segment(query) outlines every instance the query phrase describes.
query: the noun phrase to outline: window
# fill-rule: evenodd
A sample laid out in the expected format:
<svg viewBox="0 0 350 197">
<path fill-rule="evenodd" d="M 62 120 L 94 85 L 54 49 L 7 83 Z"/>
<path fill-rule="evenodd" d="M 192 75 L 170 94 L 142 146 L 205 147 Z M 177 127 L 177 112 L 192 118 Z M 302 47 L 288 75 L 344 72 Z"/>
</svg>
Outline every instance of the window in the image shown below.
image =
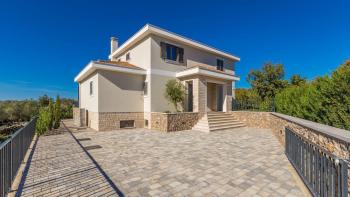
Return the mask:
<svg viewBox="0 0 350 197">
<path fill-rule="evenodd" d="M 183 63 L 183 61 L 184 49 L 167 43 L 161 42 L 161 56 L 164 60 L 165 59 L 181 63 Z"/>
<path fill-rule="evenodd" d="M 144 82 L 143 88 L 144 94 L 144 96 L 147 96 L 148 92 L 148 82 Z"/>
<path fill-rule="evenodd" d="M 126 56 L 126 60 L 127 62 L 130 58 L 130 53 L 127 53 Z"/>
<path fill-rule="evenodd" d="M 135 121 L 133 120 L 121 120 L 120 123 L 120 128 L 134 128 L 135 126 Z"/>
<path fill-rule="evenodd" d="M 90 95 L 93 95 L 93 81 L 90 81 Z"/>
<path fill-rule="evenodd" d="M 223 60 L 219 59 L 217 59 L 217 70 L 223 71 L 223 66 L 224 68 L 223 63 L 224 63 Z"/>
</svg>

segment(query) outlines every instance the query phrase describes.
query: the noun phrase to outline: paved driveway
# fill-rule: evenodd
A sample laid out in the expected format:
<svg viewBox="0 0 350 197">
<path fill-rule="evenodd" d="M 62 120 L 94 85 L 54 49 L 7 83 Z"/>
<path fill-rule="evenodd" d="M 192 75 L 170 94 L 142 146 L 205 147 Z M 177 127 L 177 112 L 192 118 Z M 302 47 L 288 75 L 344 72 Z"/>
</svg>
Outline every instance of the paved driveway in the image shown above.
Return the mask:
<svg viewBox="0 0 350 197">
<path fill-rule="evenodd" d="M 255 196 L 301 196 L 305 195 L 299 187 L 296 180 L 292 175 L 291 167 L 283 152 L 283 148 L 269 130 L 246 128 L 208 133 L 196 131 L 189 131 L 166 133 L 141 129 L 113 131 L 105 132 L 83 131 L 73 133 L 78 138 L 90 138 L 80 142 L 85 146 L 98 145 L 102 148 L 88 150 L 89 152 L 119 189 L 127 196 Z"/>
</svg>

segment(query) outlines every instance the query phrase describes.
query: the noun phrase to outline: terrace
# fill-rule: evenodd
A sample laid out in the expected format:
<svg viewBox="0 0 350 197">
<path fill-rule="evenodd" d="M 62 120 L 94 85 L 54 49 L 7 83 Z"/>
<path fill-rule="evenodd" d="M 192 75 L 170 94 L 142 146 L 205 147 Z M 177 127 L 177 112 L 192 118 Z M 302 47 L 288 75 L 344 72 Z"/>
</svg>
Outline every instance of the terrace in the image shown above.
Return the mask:
<svg viewBox="0 0 350 197">
<path fill-rule="evenodd" d="M 207 133 L 199 131 L 189 130 L 168 133 L 145 129 L 128 129 L 124 130 L 99 132 L 86 128 L 75 127 L 72 120 L 65 120 L 60 129 L 51 135 L 35 137 L 24 160 L 28 162 L 20 168 L 9 195 L 28 196 L 162 196 L 317 196 L 347 196 L 347 177 L 350 135 L 346 131 L 275 113 L 259 112 L 242 112 L 232 112 L 236 118 L 245 123 L 247 127 Z"/>
</svg>

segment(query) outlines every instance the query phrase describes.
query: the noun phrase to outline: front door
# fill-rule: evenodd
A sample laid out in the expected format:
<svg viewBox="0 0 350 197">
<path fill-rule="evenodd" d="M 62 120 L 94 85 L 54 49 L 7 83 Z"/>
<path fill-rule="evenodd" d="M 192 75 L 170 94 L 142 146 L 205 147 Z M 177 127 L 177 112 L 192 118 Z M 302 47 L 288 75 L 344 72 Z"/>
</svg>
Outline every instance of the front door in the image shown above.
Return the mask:
<svg viewBox="0 0 350 197">
<path fill-rule="evenodd" d="M 217 92 L 217 111 L 223 111 L 223 85 L 217 84 L 216 88 Z"/>
<path fill-rule="evenodd" d="M 188 85 L 188 111 L 191 112 L 193 111 L 193 86 L 192 82 L 189 82 Z"/>
</svg>

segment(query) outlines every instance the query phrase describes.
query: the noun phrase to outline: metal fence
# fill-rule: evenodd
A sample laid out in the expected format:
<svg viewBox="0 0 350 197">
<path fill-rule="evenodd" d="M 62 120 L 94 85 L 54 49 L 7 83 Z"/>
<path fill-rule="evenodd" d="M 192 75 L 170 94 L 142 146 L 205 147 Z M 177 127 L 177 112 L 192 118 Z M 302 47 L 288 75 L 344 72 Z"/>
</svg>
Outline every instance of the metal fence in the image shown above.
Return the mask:
<svg viewBox="0 0 350 197">
<path fill-rule="evenodd" d="M 348 162 L 333 155 L 325 150 L 314 144 L 305 140 L 304 138 L 287 128 L 285 130 L 285 141 L 286 155 L 306 185 L 309 189 L 313 196 L 332 196 L 343 197 L 348 196 Z"/>
<path fill-rule="evenodd" d="M 2 143 L 0 145 L 0 196 L 6 196 L 10 189 L 13 181 L 21 164 L 30 145 L 35 133 L 35 129 L 37 118 L 34 118 L 24 127 L 15 132 L 12 136 Z"/>
</svg>

